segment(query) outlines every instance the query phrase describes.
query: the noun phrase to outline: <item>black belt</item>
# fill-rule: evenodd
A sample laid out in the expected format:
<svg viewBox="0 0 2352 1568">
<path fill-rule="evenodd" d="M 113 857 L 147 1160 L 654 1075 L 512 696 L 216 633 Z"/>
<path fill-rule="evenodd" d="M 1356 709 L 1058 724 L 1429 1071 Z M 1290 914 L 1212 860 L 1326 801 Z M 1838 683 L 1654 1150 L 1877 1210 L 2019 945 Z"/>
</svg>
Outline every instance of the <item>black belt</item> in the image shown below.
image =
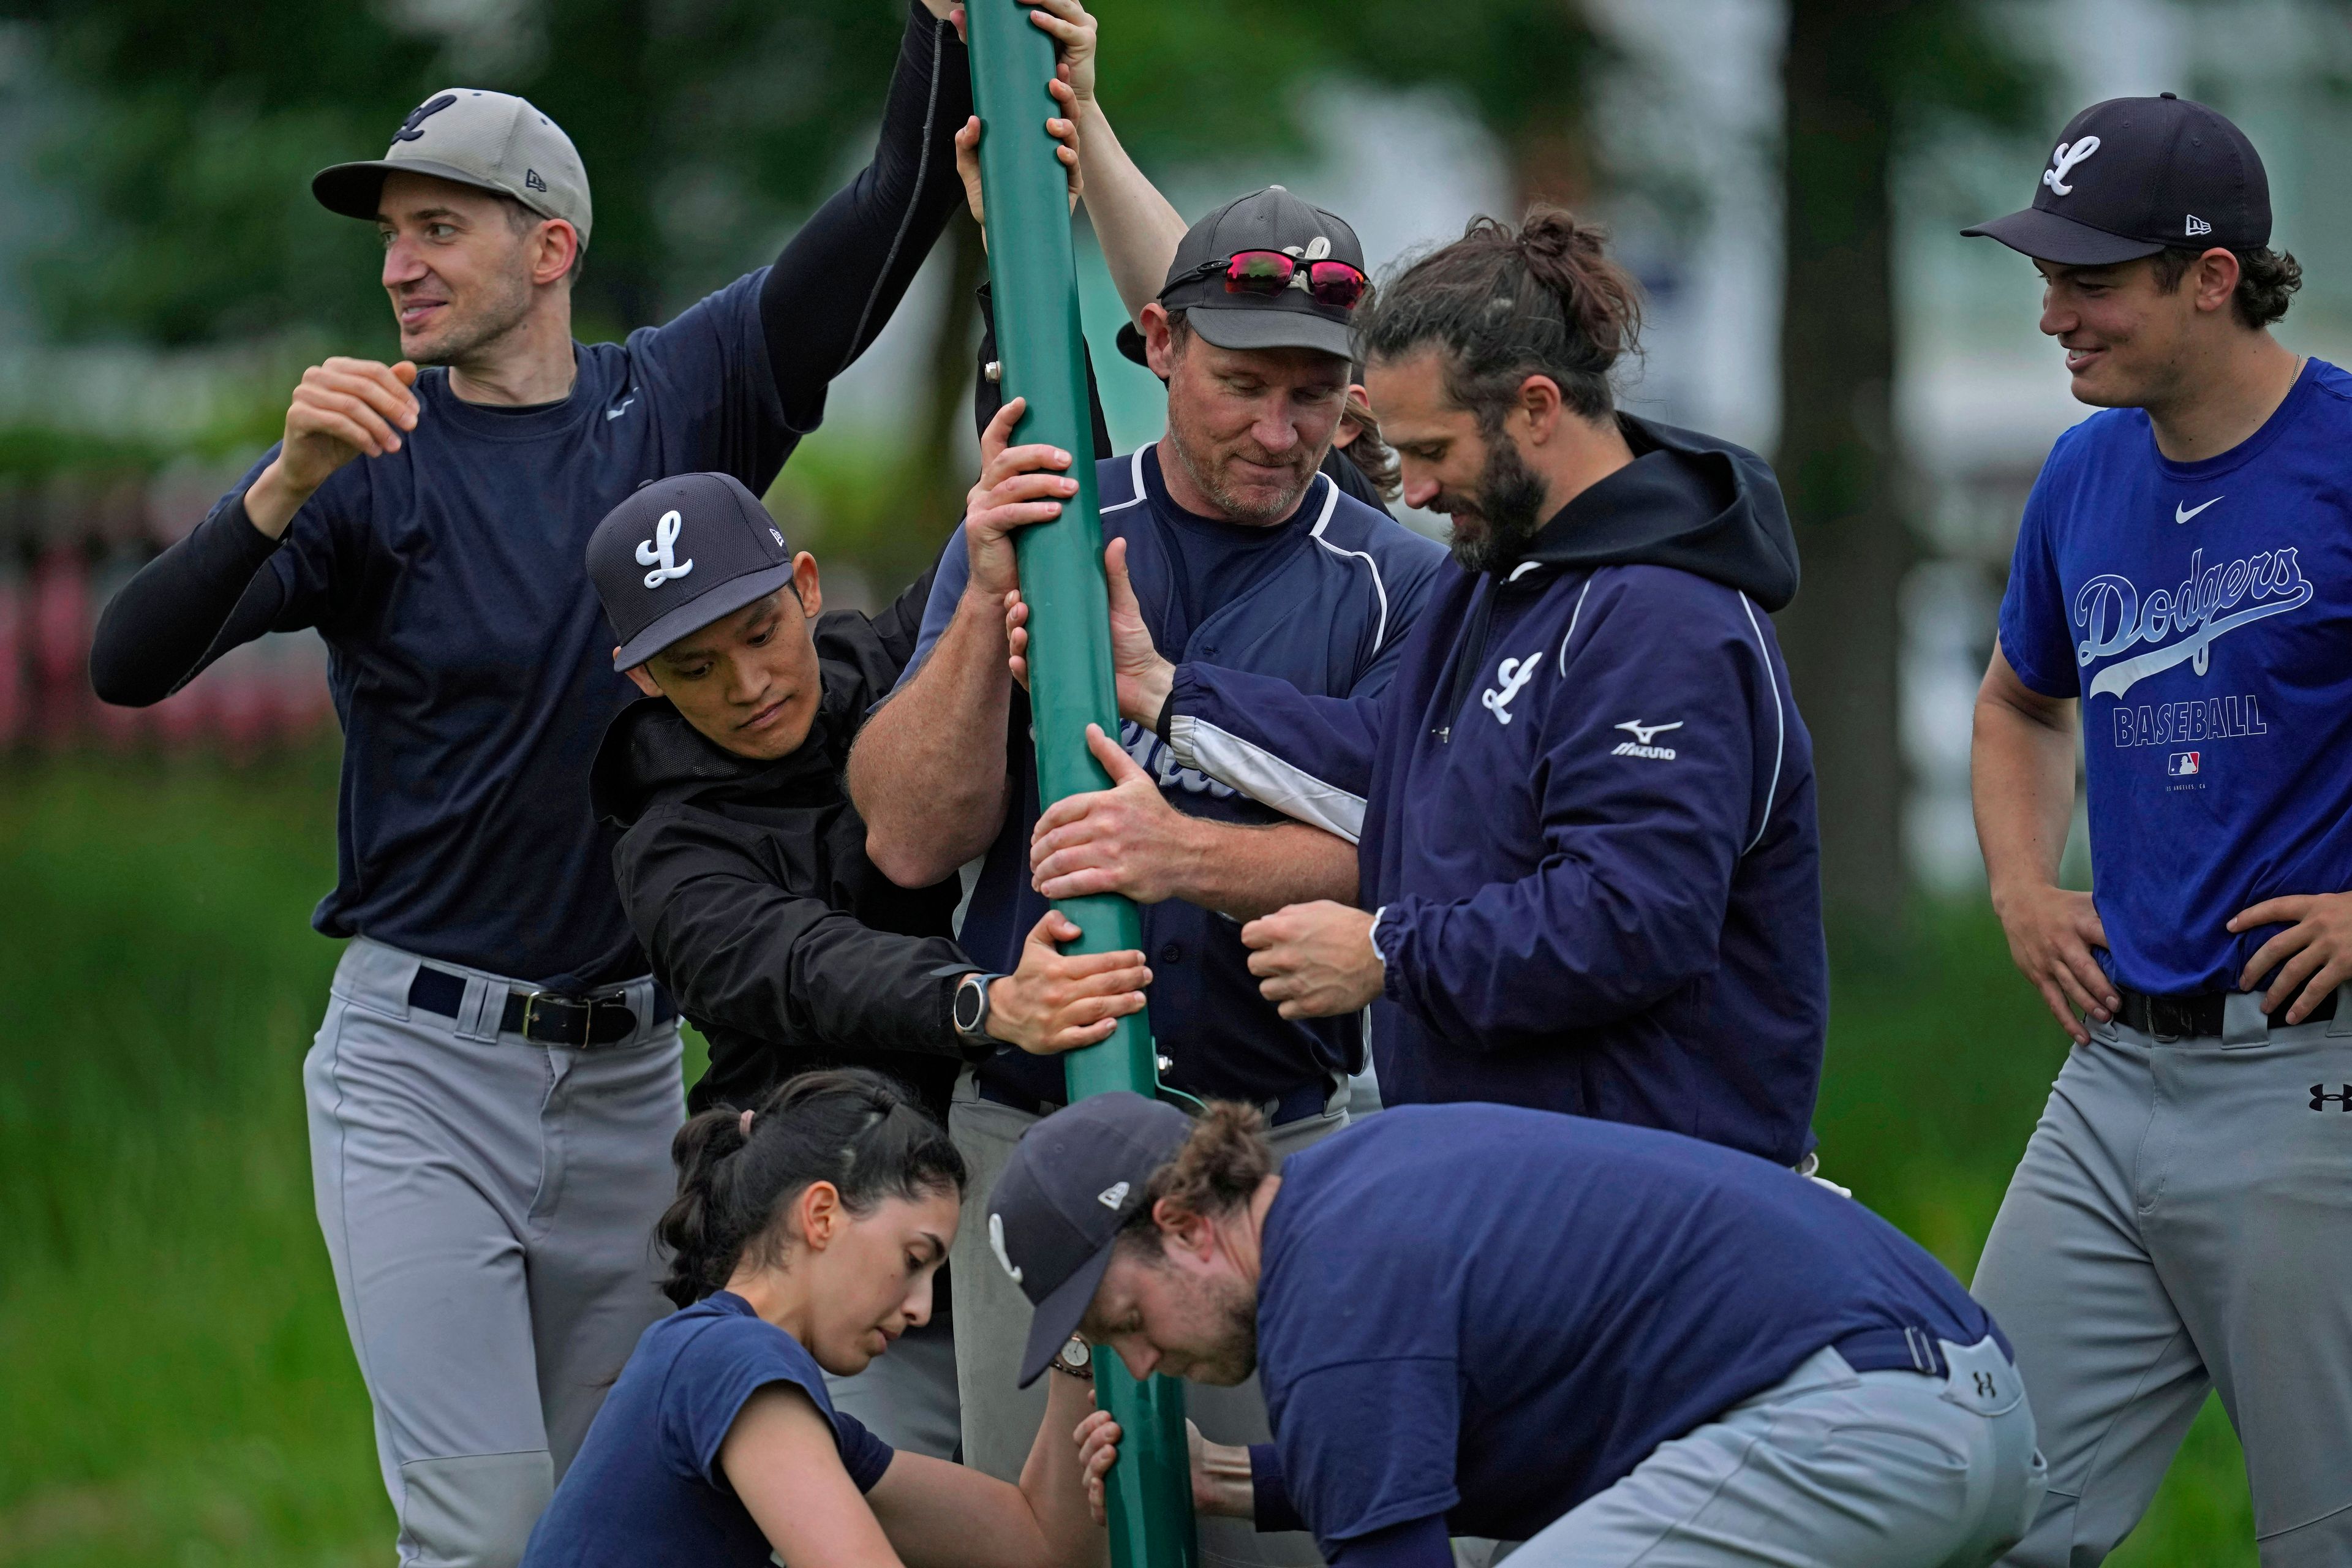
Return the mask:
<svg viewBox="0 0 2352 1568">
<path fill-rule="evenodd" d="M 2118 1020 L 2135 1029 L 2164 1040 L 2222 1036 L 2227 994 L 2214 993 L 2171 996 L 2151 994 L 2119 986 L 2121 1005 L 2117 1012 Z M 2337 1011 L 2337 994 L 2331 990 L 2302 1022 L 2308 1023 L 2332 1019 Z M 2286 1008 L 2266 1015 L 2272 1027 L 2288 1026 Z"/>
<path fill-rule="evenodd" d="M 626 987 L 616 987 L 582 996 L 570 996 L 549 991 L 508 991 L 499 1014 L 499 1032 L 517 1034 L 533 1042 L 583 1048 L 613 1044 L 634 1037 L 640 1026 L 637 1016 L 626 1004 Z M 410 1005 L 455 1020 L 460 1016 L 467 979 L 464 975 L 421 964 L 407 994 Z M 677 1016 L 659 986 L 655 986 L 655 1024 L 666 1023 Z"/>
<path fill-rule="evenodd" d="M 1257 1103 L 1267 1111 L 1268 1127 L 1279 1127 L 1323 1114 L 1336 1088 L 1329 1079 L 1320 1079 L 1299 1085 L 1271 1100 Z M 976 1091 L 981 1099 L 1041 1117 L 1065 1107 L 1066 1100 L 1040 1100 L 979 1077 L 976 1080 Z"/>
</svg>

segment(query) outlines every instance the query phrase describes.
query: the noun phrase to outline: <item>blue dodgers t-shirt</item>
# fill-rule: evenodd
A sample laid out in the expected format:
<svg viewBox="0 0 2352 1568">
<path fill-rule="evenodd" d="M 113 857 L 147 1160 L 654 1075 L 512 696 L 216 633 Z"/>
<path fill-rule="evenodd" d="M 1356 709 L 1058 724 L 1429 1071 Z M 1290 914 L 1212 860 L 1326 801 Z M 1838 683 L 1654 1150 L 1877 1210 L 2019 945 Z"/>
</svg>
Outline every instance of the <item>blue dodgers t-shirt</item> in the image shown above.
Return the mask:
<svg viewBox="0 0 2352 1568">
<path fill-rule="evenodd" d="M 1861 1332 L 1900 1340 L 1906 1329 L 1965 1345 L 1993 1332 L 1988 1314 L 1936 1260 L 1870 1211 L 1794 1173 L 1747 1154 L 1657 1131 L 1488 1103 L 1395 1107 L 1288 1159 L 1265 1225 L 1257 1321 L 1260 1373 L 1287 1495 L 1326 1551 L 1392 1525 L 1444 1513 L 1451 1532 L 1522 1541 L 1631 1470 L 1660 1443 L 1682 1436 L 1780 1380 L 1818 1350 Z"/>
<path fill-rule="evenodd" d="M 724 470 L 763 493 L 797 439 L 774 383 L 759 309 L 763 268 L 623 344 L 575 345 L 576 382 L 564 402 L 521 411 L 464 402 L 450 393 L 446 369 L 426 369 L 416 383 L 421 418 L 398 452 L 345 464 L 302 506 L 264 569 L 279 594 L 274 630 L 316 627 L 329 647 L 331 694 L 343 731 L 337 886 L 318 906 L 312 923 L 328 936 L 364 935 L 405 950 L 565 990 L 631 977 L 646 969 L 614 887 L 610 839 L 595 823 L 587 791 L 590 767 L 609 720 L 639 694 L 610 664 L 615 640 L 581 561 L 594 525 L 644 481 L 685 471 Z M 232 493 L 240 495 L 278 451 L 274 446 Z"/>
<path fill-rule="evenodd" d="M 2352 889 L 2352 375 L 2313 358 L 2283 404 L 2255 435 L 2226 454 L 2193 464 L 2165 459 L 2143 410 L 2101 411 L 2060 437 L 2025 509 L 1999 624 L 2001 648 L 2025 685 L 2051 698 L 2081 698 L 2095 903 L 2109 942 L 2108 972 L 2120 984 L 2156 994 L 2235 991 L 2242 966 L 2276 926 L 2232 935 L 2224 924 L 2242 910 L 2270 897 Z"/>
<path fill-rule="evenodd" d="M 872 1489 L 890 1465 L 895 1452 L 854 1418 L 833 1409 L 821 1368 L 791 1335 L 757 1317 L 742 1299 L 722 1290 L 648 1327 L 600 1410 L 579 1453 L 530 1536 L 522 1568 L 647 1568 L 657 1563 L 702 1568 L 730 1564 L 757 1568 L 773 1561 L 772 1546 L 733 1490 L 718 1461 L 721 1447 L 744 1403 L 760 1389 L 782 1383 L 800 1389 L 834 1425 L 843 1466 L 861 1492 Z"/>
</svg>

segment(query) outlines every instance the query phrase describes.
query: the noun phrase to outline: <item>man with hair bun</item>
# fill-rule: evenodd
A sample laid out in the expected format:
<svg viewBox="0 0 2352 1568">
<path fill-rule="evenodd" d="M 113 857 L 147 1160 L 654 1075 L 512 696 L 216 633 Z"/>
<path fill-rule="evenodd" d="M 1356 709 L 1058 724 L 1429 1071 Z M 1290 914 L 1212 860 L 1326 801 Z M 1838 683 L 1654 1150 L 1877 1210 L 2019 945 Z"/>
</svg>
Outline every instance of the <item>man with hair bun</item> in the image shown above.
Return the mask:
<svg viewBox="0 0 2352 1568">
<path fill-rule="evenodd" d="M 1868 1210 L 1769 1163 L 1671 1134 L 1487 1104 L 1396 1108 L 1277 1163 L 1254 1109 L 1216 1103 L 1199 1122 L 1138 1094 L 1090 1097 L 1029 1131 L 988 1200 L 987 1230 L 1034 1309 L 1021 1374 L 1029 1381 L 1098 1345 L 1129 1369 L 1227 1385 L 1255 1371 L 1266 1393 L 1274 1439 L 1244 1449 L 1195 1446 L 1195 1507 L 1273 1530 L 1306 1524 L 1337 1568 L 1450 1568 L 1450 1532 L 1520 1542 L 1517 1568 L 1979 1568 L 2018 1538 L 2042 1491 L 2032 1414 L 1998 1327 L 1935 1259 Z M 1101 1422 L 1081 1435 L 1089 1474 L 1119 1433 Z"/>
<path fill-rule="evenodd" d="M 1499 1101 L 1668 1129 L 1807 1170 L 1828 1003 L 1811 748 L 1768 617 L 1795 594 L 1797 552 L 1776 481 L 1762 458 L 1725 442 L 1616 412 L 1609 378 L 1638 334 L 1637 285 L 1605 255 L 1601 232 L 1556 209 L 1536 208 L 1519 229 L 1486 218 L 1380 289 L 1357 323 L 1373 407 L 1402 461 L 1404 501 L 1453 516 L 1452 551 L 1387 690 L 1374 698 L 1310 695 L 1265 674 L 1159 657 L 1115 559 L 1110 563 L 1120 711 L 1164 738 L 1174 758 L 1289 815 L 1359 842 L 1359 899 L 1293 903 L 1243 928 L 1263 993 L 1286 1019 L 1347 1016 L 1371 1005 L 1374 1057 L 1387 1102 Z M 1084 863 L 1117 869 L 1132 841 L 1088 826 L 1097 797 L 1077 796 L 1044 814 L 1036 850 L 1066 876 Z M 1010 611 L 1018 667 L 1025 608 Z"/>
</svg>

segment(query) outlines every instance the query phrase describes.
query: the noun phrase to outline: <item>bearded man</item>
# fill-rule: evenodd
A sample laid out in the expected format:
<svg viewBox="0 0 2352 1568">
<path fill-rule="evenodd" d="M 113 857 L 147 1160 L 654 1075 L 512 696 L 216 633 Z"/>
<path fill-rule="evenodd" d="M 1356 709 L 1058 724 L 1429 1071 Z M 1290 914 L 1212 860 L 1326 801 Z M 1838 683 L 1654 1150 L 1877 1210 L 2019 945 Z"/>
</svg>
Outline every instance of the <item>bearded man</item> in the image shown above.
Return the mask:
<svg viewBox="0 0 2352 1568">
<path fill-rule="evenodd" d="M 1372 404 L 1402 463 L 1405 502 L 1453 516 L 1453 557 L 1379 700 L 1313 692 L 1192 644 L 1171 664 L 1131 613 L 1116 562 L 1110 588 L 1121 712 L 1164 737 L 1175 760 L 1360 844 L 1360 890 L 1293 904 L 1241 930 L 1265 997 L 1286 1018 L 1350 1017 L 1368 1005 L 1385 1102 L 1494 1101 L 1666 1129 L 1809 1172 L 1828 1003 L 1811 757 L 1769 617 L 1795 593 L 1796 551 L 1777 484 L 1763 459 L 1727 443 L 1616 411 L 1609 374 L 1635 342 L 1638 292 L 1590 226 L 1540 208 L 1517 229 L 1486 219 L 1382 288 L 1359 324 Z M 1073 796 L 1043 816 L 1035 847 L 1049 895 L 1084 876 L 1119 887 L 1148 855 L 1108 826 L 1108 795 Z"/>
</svg>

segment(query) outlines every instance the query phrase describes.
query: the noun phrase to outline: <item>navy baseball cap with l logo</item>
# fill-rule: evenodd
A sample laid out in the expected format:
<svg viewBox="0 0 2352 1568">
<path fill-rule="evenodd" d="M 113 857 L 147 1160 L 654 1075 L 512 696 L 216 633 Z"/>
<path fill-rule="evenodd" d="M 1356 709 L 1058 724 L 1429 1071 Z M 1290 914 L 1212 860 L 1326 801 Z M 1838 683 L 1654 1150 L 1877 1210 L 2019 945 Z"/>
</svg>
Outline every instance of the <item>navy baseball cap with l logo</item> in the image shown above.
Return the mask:
<svg viewBox="0 0 2352 1568">
<path fill-rule="evenodd" d="M 1181 1110 L 1128 1090 L 1088 1096 L 1041 1120 L 1024 1132 L 988 1199 L 988 1240 L 996 1262 L 1020 1288 L 1034 1309 L 1018 1379 L 1024 1388 L 1041 1375 L 1078 1327 L 1110 1262 L 1118 1235 L 1141 1204 L 1149 1180 L 1186 1142 L 1192 1125 Z"/>
<path fill-rule="evenodd" d="M 643 663 L 660 649 L 790 584 L 794 552 L 759 499 L 730 474 L 694 472 L 648 482 L 611 511 L 595 528 L 586 550 L 586 567 L 621 644 L 613 665 L 620 671 Z"/>
<path fill-rule="evenodd" d="M 1964 236 L 1991 237 L 2032 258 L 2064 266 L 2106 266 L 2146 257 L 2168 248 L 2253 250 L 2268 246 L 2273 224 L 2266 173 L 2252 143 L 2237 127 L 2214 110 L 2169 93 L 2105 100 L 2076 114 L 2061 133 L 2030 208 L 1962 230 Z"/>
</svg>

